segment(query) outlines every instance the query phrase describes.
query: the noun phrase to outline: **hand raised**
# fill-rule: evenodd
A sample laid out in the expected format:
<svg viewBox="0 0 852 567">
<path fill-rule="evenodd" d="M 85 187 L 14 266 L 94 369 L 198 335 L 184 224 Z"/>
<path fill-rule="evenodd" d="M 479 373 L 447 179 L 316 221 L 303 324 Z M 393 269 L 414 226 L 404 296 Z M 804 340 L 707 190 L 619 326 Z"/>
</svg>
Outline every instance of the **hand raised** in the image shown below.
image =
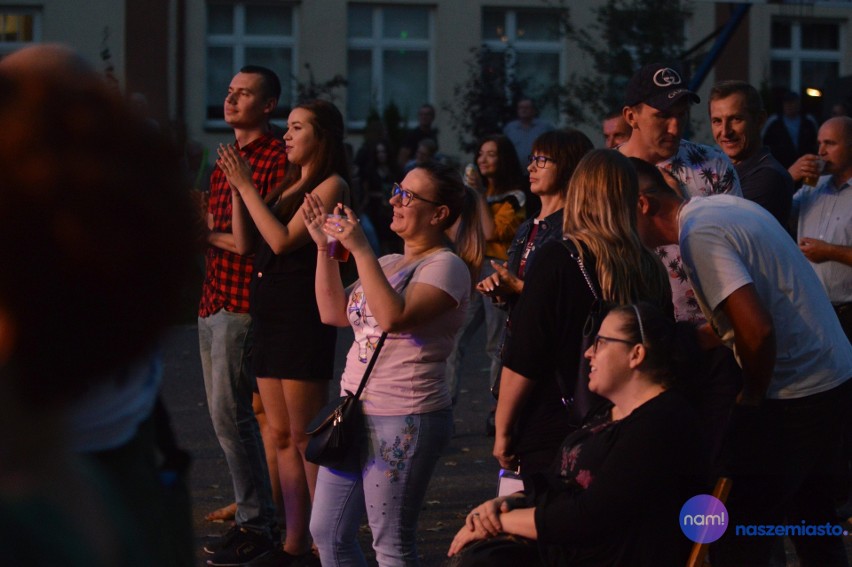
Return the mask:
<svg viewBox="0 0 852 567">
<path fill-rule="evenodd" d="M 242 193 L 244 191 L 254 187 L 252 179 L 252 169 L 248 163 L 234 146 L 227 144 L 220 144 L 217 150 L 218 156 L 216 163 L 220 170 L 222 170 L 232 188 Z"/>
</svg>

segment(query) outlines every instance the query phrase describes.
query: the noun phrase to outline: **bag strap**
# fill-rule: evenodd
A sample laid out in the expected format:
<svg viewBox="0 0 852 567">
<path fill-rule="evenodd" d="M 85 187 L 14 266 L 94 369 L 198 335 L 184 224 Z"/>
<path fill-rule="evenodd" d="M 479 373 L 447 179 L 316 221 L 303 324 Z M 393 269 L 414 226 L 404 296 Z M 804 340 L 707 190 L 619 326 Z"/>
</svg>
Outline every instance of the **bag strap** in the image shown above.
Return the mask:
<svg viewBox="0 0 852 567">
<path fill-rule="evenodd" d="M 583 276 L 592 294 L 596 301 L 600 301 L 600 296 L 596 289 L 586 268 L 581 255 L 577 249 L 573 246 L 568 244 L 568 242 L 564 237 L 560 241 L 569 253 L 572 258 L 576 261 Z"/>
<path fill-rule="evenodd" d="M 360 383 L 359 386 L 354 395 L 355 400 L 359 399 L 368 379 L 377 360 L 379 354 L 384 344 L 388 334 L 387 331 L 383 331 L 374 349 L 373 353 Z M 400 291 L 404 290 L 408 285 L 420 263 L 419 261 L 406 276 Z"/>
<path fill-rule="evenodd" d="M 575 260 L 594 299 L 590 308 L 589 316 L 587 316 L 582 333 L 583 338 L 589 337 L 595 330 L 595 318 L 600 315 L 601 309 L 602 301 L 579 251 L 573 244 L 564 237 L 559 242 L 565 247 L 572 259 Z M 571 400 L 574 396 L 574 390 L 570 388 L 566 382 L 566 377 L 561 372 L 557 372 L 557 382 L 562 398 L 563 405 L 567 407 L 571 404 Z M 584 357 L 584 352 L 580 353 L 581 360 L 580 364 L 582 368 L 582 361 Z"/>
</svg>

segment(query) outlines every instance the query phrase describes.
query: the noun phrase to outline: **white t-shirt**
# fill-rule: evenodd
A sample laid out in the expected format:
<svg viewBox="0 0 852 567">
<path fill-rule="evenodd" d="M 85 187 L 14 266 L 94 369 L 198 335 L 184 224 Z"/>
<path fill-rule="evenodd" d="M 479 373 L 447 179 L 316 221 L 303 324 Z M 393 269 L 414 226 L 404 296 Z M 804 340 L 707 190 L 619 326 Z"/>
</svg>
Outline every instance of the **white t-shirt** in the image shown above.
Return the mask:
<svg viewBox="0 0 852 567">
<path fill-rule="evenodd" d="M 408 332 L 389 333 L 361 397 L 365 414 L 390 416 L 427 413 L 451 406 L 451 399 L 445 378 L 446 362 L 453 348 L 455 337 L 464 321 L 471 290 L 470 273 L 462 260 L 449 250 L 441 250 L 423 259 L 414 269 L 414 274 L 407 288 L 416 283 L 431 285 L 447 293 L 457 302 L 456 307 Z M 382 332 L 372 314 L 359 282 L 355 282 L 348 294 L 347 312 L 355 334 L 355 340 L 347 355 L 346 365 L 341 381 L 341 393 L 356 391 Z M 395 254 L 382 257 L 379 262 L 391 285 L 399 292 L 412 266 L 401 266 L 404 256 Z"/>
<path fill-rule="evenodd" d="M 734 331 L 719 305 L 736 290 L 752 282 L 763 305 L 773 318 L 777 347 L 775 368 L 766 396 L 771 399 L 795 399 L 833 389 L 852 377 L 852 347 L 846 338 L 822 286 L 809 264 L 790 237 L 767 210 L 752 202 L 727 195 L 693 199 L 684 205 L 679 214 L 680 248 L 689 279 L 703 312 L 717 333 L 729 347 L 734 347 Z"/>
</svg>

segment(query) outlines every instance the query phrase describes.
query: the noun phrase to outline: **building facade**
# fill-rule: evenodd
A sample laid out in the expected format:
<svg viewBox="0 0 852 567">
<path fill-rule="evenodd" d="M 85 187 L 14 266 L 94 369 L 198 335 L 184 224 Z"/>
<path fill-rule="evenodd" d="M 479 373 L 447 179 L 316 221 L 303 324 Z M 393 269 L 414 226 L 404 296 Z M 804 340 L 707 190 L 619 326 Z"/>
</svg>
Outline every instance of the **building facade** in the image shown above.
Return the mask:
<svg viewBox="0 0 852 567">
<path fill-rule="evenodd" d="M 437 106 L 441 152 L 464 159 L 443 107 L 455 104 L 455 88 L 466 79 L 472 50 L 483 44 L 496 51 L 512 46 L 511 70 L 535 92 L 590 70 L 580 51 L 559 32 L 558 1 L 530 0 L 303 0 L 299 2 L 272 0 L 20 0 L 5 6 L 0 0 L 0 54 L 34 41 L 68 43 L 117 80 L 125 92 L 143 94 L 152 118 L 163 124 L 174 124 L 208 148 L 229 137 L 221 116 L 222 103 L 230 78 L 244 64 L 261 64 L 275 69 L 283 80 L 282 109 L 290 106 L 300 85 L 320 84 L 340 74 L 349 85 L 332 91 L 346 117 L 350 141 L 357 148 L 368 115 L 393 103 L 413 125 L 419 104 L 428 101 Z M 698 91 L 704 100 L 713 81 L 739 77 L 761 87 L 783 87 L 803 94 L 810 87 L 822 91 L 825 106 L 848 94 L 837 78 L 852 75 L 852 0 L 822 2 L 755 2 Z M 734 4 L 704 0 L 693 0 L 685 30 L 688 47 L 710 37 L 730 19 Z M 575 28 L 591 29 L 595 22 L 594 8 L 603 4 L 600 0 L 573 0 L 563 4 L 570 7 L 570 21 Z M 703 105 L 693 113 L 694 139 L 711 142 Z M 552 121 L 566 126 L 554 105 L 543 104 L 542 113 Z M 594 142 L 601 143 L 597 129 L 583 126 Z"/>
</svg>

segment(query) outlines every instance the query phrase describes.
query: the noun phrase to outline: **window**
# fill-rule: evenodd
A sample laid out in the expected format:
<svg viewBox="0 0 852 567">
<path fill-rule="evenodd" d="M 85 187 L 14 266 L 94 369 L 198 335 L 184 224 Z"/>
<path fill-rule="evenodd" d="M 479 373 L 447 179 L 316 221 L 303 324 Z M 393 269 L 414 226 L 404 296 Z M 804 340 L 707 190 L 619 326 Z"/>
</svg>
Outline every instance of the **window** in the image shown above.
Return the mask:
<svg viewBox="0 0 852 567">
<path fill-rule="evenodd" d="M 351 127 L 358 128 L 363 127 L 371 110 L 381 112 L 388 105 L 393 102 L 410 125 L 416 124 L 416 112 L 424 102 L 432 102 L 432 61 L 433 13 L 430 8 L 418 6 L 380 6 L 360 4 L 351 4 L 348 8 L 347 118 Z"/>
<path fill-rule="evenodd" d="M 811 21 L 773 20 L 771 30 L 771 51 L 770 78 L 772 86 L 787 88 L 798 93 L 809 87 L 823 89 L 827 80 L 839 76 L 842 42 L 840 25 L 834 22 Z"/>
<path fill-rule="evenodd" d="M 0 57 L 27 45 L 41 40 L 41 14 L 37 10 L 21 8 L 0 8 Z"/>
<path fill-rule="evenodd" d="M 279 4 L 236 2 L 224 3 L 212 2 L 208 4 L 207 25 L 206 119 L 209 126 L 224 126 L 223 103 L 231 80 L 241 67 L 251 64 L 265 66 L 275 71 L 281 81 L 282 91 L 275 117 L 284 117 L 293 100 L 295 59 L 295 20 L 293 7 Z"/>
<path fill-rule="evenodd" d="M 556 84 L 562 84 L 566 79 L 563 35 L 560 29 L 560 17 L 557 11 L 542 9 L 518 9 L 484 8 L 482 18 L 482 32 L 483 42 L 492 52 L 501 53 L 511 47 L 515 55 L 511 58 L 495 57 L 495 63 L 508 59 L 507 75 L 512 76 L 524 87 L 524 94 L 535 101 L 543 118 L 558 123 L 558 97 L 553 88 Z"/>
</svg>

